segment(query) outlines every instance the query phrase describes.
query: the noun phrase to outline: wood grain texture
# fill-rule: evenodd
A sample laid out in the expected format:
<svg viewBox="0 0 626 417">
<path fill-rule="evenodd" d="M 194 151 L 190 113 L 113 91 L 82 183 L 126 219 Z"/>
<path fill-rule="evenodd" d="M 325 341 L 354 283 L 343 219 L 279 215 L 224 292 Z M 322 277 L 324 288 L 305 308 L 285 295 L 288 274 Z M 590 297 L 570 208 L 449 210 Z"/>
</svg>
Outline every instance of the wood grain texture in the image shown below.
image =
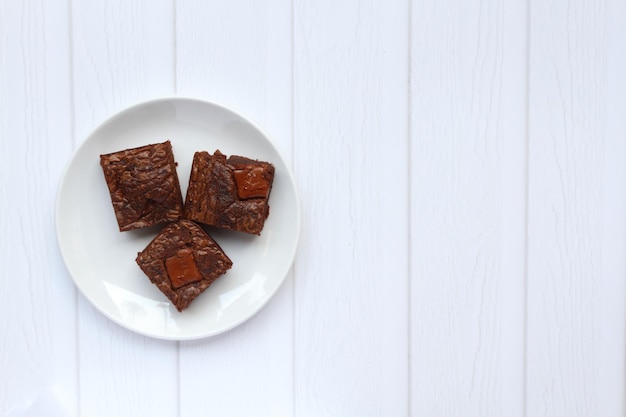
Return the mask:
<svg viewBox="0 0 626 417">
<path fill-rule="evenodd" d="M 168 95 L 174 93 L 174 58 L 173 5 L 171 1 L 143 1 L 135 2 L 103 1 L 73 2 L 72 13 L 73 37 L 74 113 L 76 142 L 80 143 L 102 121 L 128 105 L 156 96 Z M 169 416 L 178 414 L 178 392 L 177 343 L 159 341 L 134 334 L 111 322 L 93 308 L 84 298 L 80 296 L 78 312 L 79 331 L 78 348 L 80 409 L 81 415 L 96 416 L 135 416 L 142 415 Z"/>
<path fill-rule="evenodd" d="M 291 5 L 289 1 L 258 2 L 250 0 L 208 2 L 182 0 L 177 2 L 177 89 L 180 94 L 198 96 L 234 107 L 268 134 L 289 165 L 291 160 L 292 138 L 291 81 Z M 263 310 L 247 322 L 223 335 L 206 340 L 182 343 L 180 353 L 181 391 L 181 415 L 188 416 L 218 415 L 223 416 L 291 416 L 293 412 L 293 277 L 291 272 L 277 293 Z"/>
<path fill-rule="evenodd" d="M 58 253 L 54 221 L 55 199 L 59 178 L 71 151 L 70 85 L 66 2 L 51 3 L 30 0 L 22 2 L 0 1 L 0 237 L 0 308 L 0 415 L 5 416 L 13 409 L 27 406 L 44 390 L 55 390 L 55 394 L 71 412 L 76 406 L 75 291 Z"/>
<path fill-rule="evenodd" d="M 242 0 L 228 2 L 220 1 L 209 3 L 191 0 L 178 0 L 177 8 L 177 90 L 179 94 L 203 97 L 228 106 L 233 106 L 244 115 L 260 124 L 274 109 L 277 101 L 282 103 L 290 99 L 291 40 L 290 1 L 276 0 L 269 2 L 258 2 Z M 287 121 L 289 114 L 280 117 Z"/>
<path fill-rule="evenodd" d="M 80 143 L 99 123 L 126 107 L 141 101 L 175 93 L 174 70 L 175 66 L 174 37 L 174 8 L 172 2 L 164 0 L 116 1 L 97 0 L 87 3 L 79 1 L 72 3 L 73 31 L 72 41 L 74 68 L 74 80 L 76 140 Z"/>
<path fill-rule="evenodd" d="M 626 3 L 619 1 L 610 1 L 608 7 L 606 80 L 607 84 L 606 127 L 604 139 L 604 162 L 602 206 L 603 212 L 600 276 L 601 294 L 601 320 L 599 380 L 602 386 L 598 395 L 599 408 L 597 414 L 606 417 L 624 416 L 625 383 L 626 321 L 626 224 L 626 164 L 624 160 L 626 153 L 626 141 L 623 136 L 626 130 L 626 78 L 622 75 L 626 74 Z"/>
<path fill-rule="evenodd" d="M 411 415 L 416 416 L 523 416 L 524 304 L 526 64 L 526 9 L 524 3 L 499 0 L 462 2 L 432 0 L 412 3 L 411 86 L 411 322 Z"/>
<path fill-rule="evenodd" d="M 231 416 L 249 415 L 262 416 L 292 416 L 293 406 L 292 336 L 293 332 L 292 299 L 292 278 L 288 276 L 288 281 L 284 283 L 271 301 L 256 315 L 243 324 L 224 334 L 205 340 L 181 343 L 180 358 L 180 402 L 181 416 L 204 416 L 208 415 Z"/>
<path fill-rule="evenodd" d="M 600 415 L 601 382 L 600 375 L 602 336 L 601 322 L 603 283 L 602 275 L 603 203 L 605 196 L 603 187 L 606 138 L 605 116 L 607 108 L 607 2 L 567 1 L 533 1 L 531 2 L 530 29 L 529 148 L 529 220 L 527 376 L 528 416 L 579 416 Z"/>
<path fill-rule="evenodd" d="M 295 416 L 408 415 L 407 268 L 408 266 L 408 175 L 406 154 L 408 145 L 408 2 L 326 1 L 314 2 L 296 1 L 294 7 L 294 164 L 304 210 L 302 239 L 296 262 L 295 295 Z"/>
</svg>

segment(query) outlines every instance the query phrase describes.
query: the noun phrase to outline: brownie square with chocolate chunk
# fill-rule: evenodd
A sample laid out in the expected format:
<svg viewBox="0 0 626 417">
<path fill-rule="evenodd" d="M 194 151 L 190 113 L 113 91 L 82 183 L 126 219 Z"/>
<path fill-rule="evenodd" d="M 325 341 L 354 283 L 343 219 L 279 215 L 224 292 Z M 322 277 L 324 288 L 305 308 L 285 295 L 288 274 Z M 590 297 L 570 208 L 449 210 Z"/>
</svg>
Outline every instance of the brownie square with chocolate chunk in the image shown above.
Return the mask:
<svg viewBox="0 0 626 417">
<path fill-rule="evenodd" d="M 176 170 L 176 163 L 173 155 L 171 143 L 167 141 L 163 143 L 149 145 L 108 154 L 100 156 L 100 162 L 110 194 L 117 222 L 120 231 L 126 231 L 178 220 L 182 217 L 183 211 L 182 195 Z"/>
<path fill-rule="evenodd" d="M 275 169 L 271 163 L 255 160 L 240 156 L 233 156 L 227 157 L 218 150 L 212 156 L 207 152 L 195 152 L 184 207 L 185 218 L 209 225 L 254 234 L 260 234 L 264 226 L 265 221 L 269 214 L 269 206 L 268 201 L 273 182 Z"/>
<path fill-rule="evenodd" d="M 211 285 L 214 281 L 232 267 L 232 262 L 217 243 L 198 225 L 191 221 L 185 220 L 180 220 L 166 226 L 148 245 L 136 258 L 137 264 L 148 277 L 173 304 L 179 312 L 188 307 L 192 301 Z"/>
</svg>

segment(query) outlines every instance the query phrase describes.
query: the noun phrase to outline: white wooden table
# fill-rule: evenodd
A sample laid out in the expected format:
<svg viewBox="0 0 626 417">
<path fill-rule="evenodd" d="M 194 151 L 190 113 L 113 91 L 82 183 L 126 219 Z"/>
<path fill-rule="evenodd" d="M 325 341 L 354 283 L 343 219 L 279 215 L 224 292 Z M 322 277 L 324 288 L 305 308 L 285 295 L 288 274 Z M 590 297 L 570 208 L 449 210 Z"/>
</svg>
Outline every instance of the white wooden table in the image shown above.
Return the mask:
<svg viewBox="0 0 626 417">
<path fill-rule="evenodd" d="M 50 392 L 75 416 L 506 416 L 624 416 L 626 268 L 626 2 L 618 0 L 319 1 L 83 0 L 0 0 L 0 417 L 29 406 L 41 392 Z M 293 269 L 272 301 L 246 324 L 217 337 L 191 342 L 160 341 L 135 334 L 102 317 L 76 290 L 59 254 L 54 223 L 55 199 L 62 171 L 75 149 L 96 125 L 128 105 L 164 95 L 198 96 L 234 107 L 267 131 L 295 173 L 304 212 L 299 250 Z"/>
</svg>

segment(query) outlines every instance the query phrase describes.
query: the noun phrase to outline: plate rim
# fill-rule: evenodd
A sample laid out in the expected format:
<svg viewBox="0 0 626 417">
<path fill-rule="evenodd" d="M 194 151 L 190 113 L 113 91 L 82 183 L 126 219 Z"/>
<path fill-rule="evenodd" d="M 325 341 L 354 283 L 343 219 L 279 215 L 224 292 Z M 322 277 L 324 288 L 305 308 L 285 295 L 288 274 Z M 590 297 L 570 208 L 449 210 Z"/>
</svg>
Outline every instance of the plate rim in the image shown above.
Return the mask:
<svg viewBox="0 0 626 417">
<path fill-rule="evenodd" d="M 181 341 L 205 339 L 227 332 L 241 325 L 259 313 L 279 291 L 293 267 L 300 241 L 302 224 L 302 208 L 298 188 L 292 169 L 287 163 L 269 135 L 258 125 L 233 107 L 216 101 L 196 96 L 175 94 L 154 97 L 132 103 L 116 111 L 97 124 L 83 139 L 81 143 L 73 150 L 63 169 L 58 183 L 55 201 L 55 228 L 56 240 L 63 264 L 75 288 L 90 302 L 88 303 L 109 320 L 123 328 L 141 335 L 162 340 Z M 289 258 L 286 269 L 275 288 L 266 299 L 239 319 L 220 329 L 188 335 L 180 334 L 164 334 L 147 331 L 134 327 L 116 318 L 92 299 L 79 284 L 76 278 L 69 267 L 60 233 L 60 209 L 62 192 L 65 187 L 67 175 L 76 157 L 99 130 L 125 113 L 141 106 L 170 101 L 188 101 L 218 107 L 237 116 L 254 128 L 262 135 L 285 167 L 289 184 L 293 190 L 295 199 L 295 209 L 296 226 L 294 244 L 290 249 Z"/>
</svg>

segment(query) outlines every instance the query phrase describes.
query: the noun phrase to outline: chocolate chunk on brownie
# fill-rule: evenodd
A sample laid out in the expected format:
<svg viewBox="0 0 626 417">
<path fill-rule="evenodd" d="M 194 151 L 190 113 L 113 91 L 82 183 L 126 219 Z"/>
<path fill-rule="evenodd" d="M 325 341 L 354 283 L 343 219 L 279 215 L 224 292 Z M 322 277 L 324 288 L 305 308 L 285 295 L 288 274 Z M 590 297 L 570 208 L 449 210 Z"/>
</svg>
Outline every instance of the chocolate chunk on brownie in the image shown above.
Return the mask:
<svg viewBox="0 0 626 417">
<path fill-rule="evenodd" d="M 108 154 L 100 156 L 100 162 L 110 194 L 118 226 L 121 232 L 178 220 L 183 216 L 183 201 L 176 169 L 171 143 L 167 141 L 163 143 L 149 145 Z"/>
<path fill-rule="evenodd" d="M 148 245 L 136 258 L 137 264 L 148 277 L 173 304 L 179 312 L 188 307 L 192 301 L 211 285 L 214 281 L 232 267 L 232 262 L 217 243 L 198 225 L 191 221 L 185 220 L 180 220 L 166 226 Z"/>
<path fill-rule="evenodd" d="M 233 156 L 227 157 L 218 150 L 212 156 L 207 152 L 195 152 L 184 207 L 185 218 L 209 225 L 254 234 L 260 234 L 264 226 L 265 221 L 269 214 L 269 206 L 268 201 L 273 182 L 275 169 L 271 163 L 255 160 L 240 156 Z"/>
</svg>

